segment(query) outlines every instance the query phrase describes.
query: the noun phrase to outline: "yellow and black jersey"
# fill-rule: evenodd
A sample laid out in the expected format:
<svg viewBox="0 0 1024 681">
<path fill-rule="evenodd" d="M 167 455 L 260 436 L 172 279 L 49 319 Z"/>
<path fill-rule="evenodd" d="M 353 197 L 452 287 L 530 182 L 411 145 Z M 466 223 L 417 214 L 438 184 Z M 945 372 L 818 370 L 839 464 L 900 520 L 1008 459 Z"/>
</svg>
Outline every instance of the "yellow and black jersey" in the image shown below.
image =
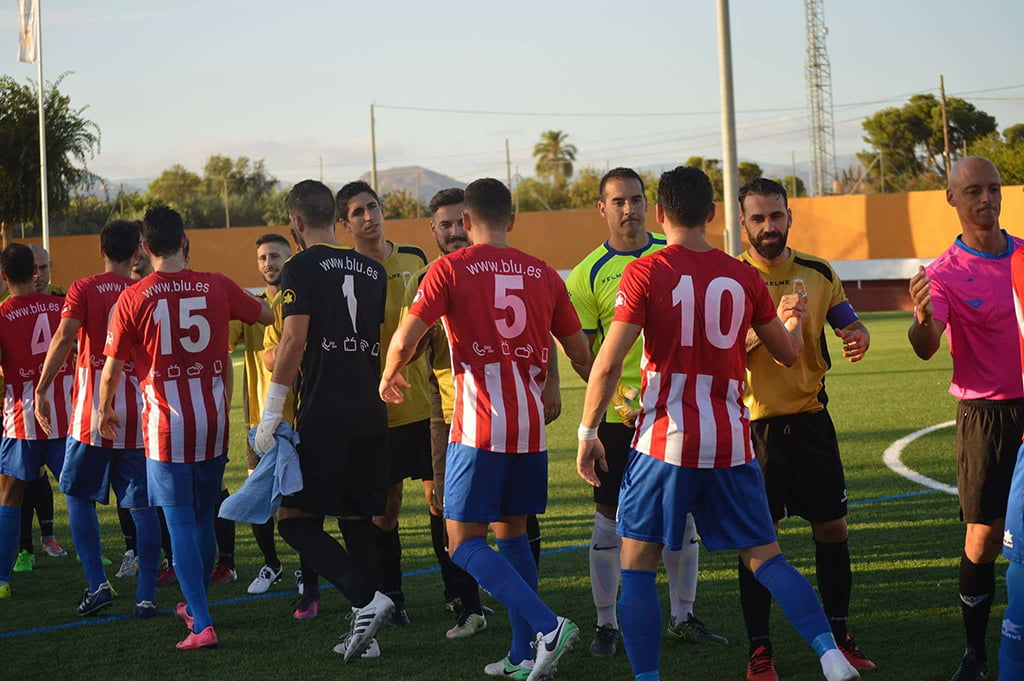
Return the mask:
<svg viewBox="0 0 1024 681">
<path fill-rule="evenodd" d="M 265 336 L 268 329 L 259 323 L 248 325 L 238 320 L 232 320 L 229 325 L 229 352 L 233 351 L 239 343 L 244 343 L 243 379 L 245 386 L 243 410 L 246 416 L 246 422 L 249 427 L 258 425 L 262 417 L 265 398 L 271 379 L 272 372 L 267 369 L 263 361 Z M 265 290 L 257 296 L 266 302 L 275 312 L 275 319 L 280 319 L 281 297 L 279 292 L 271 299 Z M 294 423 L 294 395 L 290 390 L 284 408 L 284 420 L 289 423 Z"/>
<path fill-rule="evenodd" d="M 762 344 L 747 354 L 747 376 L 744 400 L 753 420 L 806 412 L 815 412 L 824 409 L 828 399 L 825 390 L 825 374 L 831 365 L 826 339 L 826 325 L 836 328 L 844 328 L 857 321 L 857 316 L 848 302 L 840 279 L 826 260 L 790 249 L 790 257 L 780 265 L 770 266 L 755 262 L 746 251 L 738 257 L 757 269 L 766 283 L 776 307 L 783 295 L 798 292 L 801 286 L 806 294 L 807 314 L 802 325 L 804 348 L 793 367 L 787 368 L 777 364 Z"/>
<path fill-rule="evenodd" d="M 423 251 L 418 246 L 394 243 L 391 255 L 381 263 L 386 270 L 387 286 L 385 317 L 380 333 L 382 351 L 380 356 L 382 372 L 386 361 L 386 350 L 403 317 L 407 287 L 416 272 L 426 268 L 428 261 Z M 387 405 L 389 429 L 430 418 L 429 389 L 429 371 L 425 357 L 421 356 L 401 370 L 402 375 L 412 388 L 406 389 L 403 403 Z"/>
<path fill-rule="evenodd" d="M 439 394 L 440 404 L 445 423 L 451 423 L 454 406 L 454 387 L 451 363 L 451 356 L 446 333 L 443 324 L 439 321 L 429 333 L 433 336 L 425 351 L 426 361 L 432 374 L 430 381 Z M 421 282 L 430 265 L 414 273 L 406 289 L 406 294 L 403 309 L 403 317 L 407 313 Z"/>
</svg>

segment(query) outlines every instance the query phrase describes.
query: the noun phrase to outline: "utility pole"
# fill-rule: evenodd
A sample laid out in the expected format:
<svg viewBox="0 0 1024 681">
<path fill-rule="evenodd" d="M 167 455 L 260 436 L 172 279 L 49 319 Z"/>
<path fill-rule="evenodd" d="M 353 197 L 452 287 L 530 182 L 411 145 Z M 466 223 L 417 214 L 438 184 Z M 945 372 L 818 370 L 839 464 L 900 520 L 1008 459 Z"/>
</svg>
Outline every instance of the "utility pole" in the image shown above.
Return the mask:
<svg viewBox="0 0 1024 681">
<path fill-rule="evenodd" d="M 735 199 L 738 182 L 735 115 L 734 104 L 728 0 L 718 0 L 717 5 L 719 54 L 720 72 L 720 90 L 722 114 L 723 170 L 725 220 L 725 251 L 731 255 L 739 255 L 741 250 L 738 213 Z"/>
<path fill-rule="evenodd" d="M 941 107 L 943 128 L 944 148 L 944 164 L 947 183 L 948 183 L 951 171 L 951 165 L 948 122 L 947 117 L 946 98 L 944 84 L 944 76 L 940 74 Z"/>
<path fill-rule="evenodd" d="M 804 0 L 806 33 L 805 74 L 805 85 L 808 109 L 808 121 L 807 125 L 809 149 L 807 190 L 809 196 L 820 196 L 833 192 L 833 182 L 837 178 L 831 72 L 826 43 L 828 31 L 824 21 L 824 0 Z"/>
<path fill-rule="evenodd" d="M 370 108 L 371 140 L 371 157 L 372 161 L 371 170 L 371 185 L 375 192 L 378 192 L 377 179 L 377 164 L 375 144 L 375 127 L 374 104 L 371 103 Z"/>
<path fill-rule="evenodd" d="M 223 194 L 226 224 L 226 228 L 230 228 L 229 202 L 228 185 L 228 179 L 226 175 L 223 179 L 224 185 L 224 190 Z"/>
<path fill-rule="evenodd" d="M 879 152 L 879 163 L 880 185 L 881 192 L 885 194 L 885 187 L 884 164 L 884 152 Z"/>
<path fill-rule="evenodd" d="M 416 217 L 419 218 L 421 217 L 421 212 L 420 208 L 421 204 L 421 171 L 418 167 L 416 177 Z"/>
<path fill-rule="evenodd" d="M 49 252 L 50 246 L 49 230 L 48 195 L 47 164 L 44 101 L 44 88 L 41 37 L 41 2 L 37 2 L 36 11 L 36 24 L 35 28 L 37 52 L 36 56 L 38 84 L 38 103 L 39 141 L 41 189 L 41 232 L 43 248 Z"/>
<path fill-rule="evenodd" d="M 510 193 L 512 189 L 512 172 L 511 167 L 510 152 L 509 139 L 505 138 L 506 163 L 508 184 L 508 186 Z"/>
<path fill-rule="evenodd" d="M 323 159 L 322 155 L 319 156 L 320 176 L 320 181 L 322 184 L 323 180 Z"/>
<path fill-rule="evenodd" d="M 792 178 L 791 183 L 792 187 L 790 192 L 792 197 L 797 197 L 797 186 L 796 181 L 797 181 L 795 161 L 795 151 L 791 149 L 791 169 L 792 167 L 791 176 Z"/>
</svg>

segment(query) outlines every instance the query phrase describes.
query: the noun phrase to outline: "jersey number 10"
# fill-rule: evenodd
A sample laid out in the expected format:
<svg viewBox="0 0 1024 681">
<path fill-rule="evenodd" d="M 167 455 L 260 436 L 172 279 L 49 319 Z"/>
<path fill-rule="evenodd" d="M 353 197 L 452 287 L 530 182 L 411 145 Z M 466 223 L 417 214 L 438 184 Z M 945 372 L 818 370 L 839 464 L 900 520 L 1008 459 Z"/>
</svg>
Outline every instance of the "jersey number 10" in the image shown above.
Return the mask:
<svg viewBox="0 0 1024 681">
<path fill-rule="evenodd" d="M 729 349 L 735 344 L 741 326 L 746 304 L 746 295 L 740 283 L 728 277 L 717 277 L 707 285 L 703 309 L 705 338 L 715 347 L 721 349 Z M 685 348 L 694 346 L 695 306 L 695 292 L 692 275 L 682 275 L 672 292 L 672 305 L 681 307 L 681 330 L 680 345 Z M 724 314 L 723 306 L 724 296 L 728 293 L 732 302 L 732 312 L 727 330 L 723 333 L 721 326 L 721 321 Z"/>
</svg>

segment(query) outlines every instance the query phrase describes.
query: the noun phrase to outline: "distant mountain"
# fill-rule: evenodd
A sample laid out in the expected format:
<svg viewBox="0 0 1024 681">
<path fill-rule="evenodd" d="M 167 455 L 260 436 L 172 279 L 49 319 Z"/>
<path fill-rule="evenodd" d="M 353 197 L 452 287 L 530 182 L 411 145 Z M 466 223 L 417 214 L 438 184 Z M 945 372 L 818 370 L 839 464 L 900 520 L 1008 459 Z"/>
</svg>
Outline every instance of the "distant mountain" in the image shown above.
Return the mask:
<svg viewBox="0 0 1024 681">
<path fill-rule="evenodd" d="M 466 184 L 448 176 L 420 166 L 402 166 L 378 171 L 378 188 L 382 193 L 399 189 L 405 189 L 411 195 L 415 197 L 417 193 L 417 181 L 419 184 L 419 196 L 422 201 L 429 202 L 430 198 L 439 190 L 454 187 L 465 188 Z M 366 172 L 359 179 L 370 183 L 370 173 Z"/>
</svg>

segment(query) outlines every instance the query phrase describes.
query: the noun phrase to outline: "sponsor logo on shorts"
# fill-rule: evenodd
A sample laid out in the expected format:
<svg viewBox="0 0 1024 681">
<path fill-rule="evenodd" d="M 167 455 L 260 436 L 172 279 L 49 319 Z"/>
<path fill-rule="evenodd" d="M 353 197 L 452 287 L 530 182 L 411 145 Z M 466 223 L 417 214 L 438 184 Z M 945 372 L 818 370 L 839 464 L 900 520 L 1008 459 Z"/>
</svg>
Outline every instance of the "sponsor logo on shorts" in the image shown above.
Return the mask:
<svg viewBox="0 0 1024 681">
<path fill-rule="evenodd" d="M 1003 546 L 1010 549 L 1014 548 L 1013 540 L 1013 536 L 1010 530 L 1005 530 L 1003 537 Z"/>
<path fill-rule="evenodd" d="M 1022 641 L 1022 629 L 1024 629 L 1024 624 L 1017 624 L 1008 618 L 1002 621 L 1001 633 L 1003 638 L 1015 641 Z"/>
<path fill-rule="evenodd" d="M 963 603 L 969 607 L 973 608 L 983 603 L 991 597 L 991 594 L 984 594 L 972 596 L 968 596 L 960 593 L 960 597 Z"/>
<path fill-rule="evenodd" d="M 842 503 L 846 503 L 848 500 L 848 493 L 846 489 L 844 489 L 840 501 Z"/>
</svg>

